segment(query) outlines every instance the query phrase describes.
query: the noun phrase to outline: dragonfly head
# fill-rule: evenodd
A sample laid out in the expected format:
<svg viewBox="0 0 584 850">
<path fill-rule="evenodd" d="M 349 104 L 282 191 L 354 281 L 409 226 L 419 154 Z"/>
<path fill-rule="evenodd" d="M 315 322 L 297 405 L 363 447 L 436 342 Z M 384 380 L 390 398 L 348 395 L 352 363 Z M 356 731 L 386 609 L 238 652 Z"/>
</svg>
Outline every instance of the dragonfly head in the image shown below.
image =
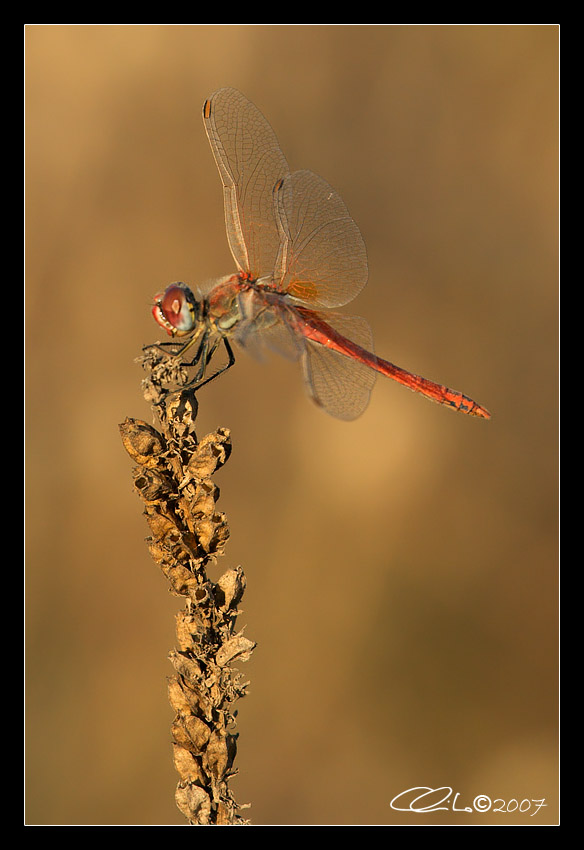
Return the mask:
<svg viewBox="0 0 584 850">
<path fill-rule="evenodd" d="M 202 317 L 202 309 L 201 302 L 197 301 L 192 292 L 185 284 L 179 282 L 172 284 L 163 292 L 156 295 L 152 313 L 155 320 L 171 336 L 182 336 L 191 333 L 198 325 Z"/>
</svg>

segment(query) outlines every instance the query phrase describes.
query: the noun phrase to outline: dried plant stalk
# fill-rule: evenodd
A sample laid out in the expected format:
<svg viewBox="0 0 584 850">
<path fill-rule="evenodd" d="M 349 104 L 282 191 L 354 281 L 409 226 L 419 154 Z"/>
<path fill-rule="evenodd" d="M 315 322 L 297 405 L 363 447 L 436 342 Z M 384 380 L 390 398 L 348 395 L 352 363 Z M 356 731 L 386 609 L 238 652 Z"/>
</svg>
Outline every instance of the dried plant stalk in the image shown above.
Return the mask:
<svg viewBox="0 0 584 850">
<path fill-rule="evenodd" d="M 186 606 L 176 617 L 177 647 L 168 655 L 176 673 L 169 680 L 169 700 L 175 712 L 172 733 L 175 766 L 180 778 L 175 796 L 178 808 L 192 825 L 241 825 L 246 823 L 227 783 L 237 771 L 233 767 L 236 750 L 235 716 L 234 703 L 246 693 L 247 686 L 231 663 L 247 660 L 256 645 L 236 629 L 238 606 L 245 589 L 245 576 L 241 568 L 229 569 L 215 582 L 209 580 L 206 570 L 222 555 L 230 532 L 224 515 L 215 508 L 219 492 L 211 477 L 228 459 L 232 448 L 229 431 L 222 427 L 198 441 L 194 428 L 198 404 L 192 390 L 170 393 L 165 389 L 169 382 L 183 384 L 187 381 L 183 369 L 176 361 L 152 347 L 141 360 L 149 373 L 143 384 L 145 397 L 153 406 L 160 424 L 160 432 L 144 421 L 128 418 L 120 427 L 123 444 L 135 463 L 134 486 L 144 503 L 144 511 L 151 535 L 147 540 L 150 553 L 170 583 L 171 592 L 186 599 Z"/>
</svg>

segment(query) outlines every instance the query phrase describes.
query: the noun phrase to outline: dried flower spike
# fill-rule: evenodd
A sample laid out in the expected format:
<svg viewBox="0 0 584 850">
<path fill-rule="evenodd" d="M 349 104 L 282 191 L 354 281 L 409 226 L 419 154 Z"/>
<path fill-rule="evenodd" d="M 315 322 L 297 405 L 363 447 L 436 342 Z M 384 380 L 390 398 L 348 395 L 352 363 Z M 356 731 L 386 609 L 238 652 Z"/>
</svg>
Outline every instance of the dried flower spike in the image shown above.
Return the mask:
<svg viewBox="0 0 584 850">
<path fill-rule="evenodd" d="M 169 700 L 175 712 L 172 731 L 174 765 L 180 777 L 174 800 L 190 825 L 241 825 L 248 822 L 238 813 L 245 807 L 237 804 L 228 783 L 236 771 L 233 766 L 236 753 L 235 704 L 246 692 L 247 685 L 231 665 L 248 659 L 256 645 L 236 629 L 238 606 L 247 585 L 241 567 L 227 570 L 215 583 L 208 578 L 206 569 L 222 555 L 230 532 L 224 515 L 215 507 L 220 492 L 211 477 L 231 456 L 230 432 L 222 427 L 198 441 L 194 428 L 198 405 L 192 390 L 170 395 L 165 386 L 169 380 L 185 385 L 180 367 L 154 348 L 148 349 L 142 361 L 149 374 L 143 381 L 144 395 L 153 406 L 162 427 L 160 432 L 145 422 L 128 418 L 120 427 L 123 444 L 137 466 L 133 471 L 134 486 L 142 501 L 151 536 L 147 540 L 150 552 L 169 582 L 172 592 L 185 598 L 185 607 L 176 617 L 177 647 L 168 655 L 175 672 L 169 680 Z"/>
</svg>

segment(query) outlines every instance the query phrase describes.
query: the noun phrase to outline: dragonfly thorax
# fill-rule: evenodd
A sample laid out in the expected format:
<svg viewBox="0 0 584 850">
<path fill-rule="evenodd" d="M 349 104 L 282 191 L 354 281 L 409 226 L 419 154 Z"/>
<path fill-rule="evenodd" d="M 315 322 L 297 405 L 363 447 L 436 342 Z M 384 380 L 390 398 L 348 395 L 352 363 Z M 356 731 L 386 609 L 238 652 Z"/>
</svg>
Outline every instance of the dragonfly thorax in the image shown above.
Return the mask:
<svg viewBox="0 0 584 850">
<path fill-rule="evenodd" d="M 242 299 L 252 286 L 252 282 L 242 279 L 242 275 L 231 275 L 221 280 L 208 294 L 206 316 L 209 325 L 221 335 L 230 335 L 245 316 Z"/>
</svg>

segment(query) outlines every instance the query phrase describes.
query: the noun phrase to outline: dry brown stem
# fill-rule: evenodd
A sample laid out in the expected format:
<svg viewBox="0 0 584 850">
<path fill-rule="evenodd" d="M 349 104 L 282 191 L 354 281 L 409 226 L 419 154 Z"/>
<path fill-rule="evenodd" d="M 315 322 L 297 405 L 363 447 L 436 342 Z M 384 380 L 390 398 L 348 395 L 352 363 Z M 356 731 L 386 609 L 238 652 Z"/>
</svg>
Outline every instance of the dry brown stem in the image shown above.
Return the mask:
<svg viewBox="0 0 584 850">
<path fill-rule="evenodd" d="M 245 577 L 241 568 L 229 569 L 215 582 L 208 579 L 207 570 L 223 553 L 229 534 L 225 515 L 215 509 L 220 492 L 211 477 L 228 459 L 232 449 L 229 431 L 222 427 L 198 440 L 193 428 L 198 404 L 192 391 L 169 393 L 164 386 L 169 382 L 185 384 L 183 369 L 167 356 L 151 348 L 142 360 L 149 374 L 143 383 L 145 397 L 153 405 L 160 423 L 160 432 L 144 421 L 127 418 L 120 428 L 123 444 L 137 466 L 133 469 L 134 485 L 145 506 L 144 513 L 152 535 L 147 540 L 151 555 L 168 580 L 172 593 L 186 598 L 186 606 L 176 617 L 177 647 L 168 655 L 176 673 L 169 680 L 169 699 L 175 713 L 172 731 L 174 763 L 180 778 L 175 795 L 177 805 L 190 824 L 241 825 L 246 823 L 229 787 L 229 780 L 236 772 L 233 767 L 236 750 L 234 703 L 246 693 L 246 685 L 231 664 L 247 660 L 256 645 L 236 629 L 238 606 L 245 589 Z"/>
</svg>

